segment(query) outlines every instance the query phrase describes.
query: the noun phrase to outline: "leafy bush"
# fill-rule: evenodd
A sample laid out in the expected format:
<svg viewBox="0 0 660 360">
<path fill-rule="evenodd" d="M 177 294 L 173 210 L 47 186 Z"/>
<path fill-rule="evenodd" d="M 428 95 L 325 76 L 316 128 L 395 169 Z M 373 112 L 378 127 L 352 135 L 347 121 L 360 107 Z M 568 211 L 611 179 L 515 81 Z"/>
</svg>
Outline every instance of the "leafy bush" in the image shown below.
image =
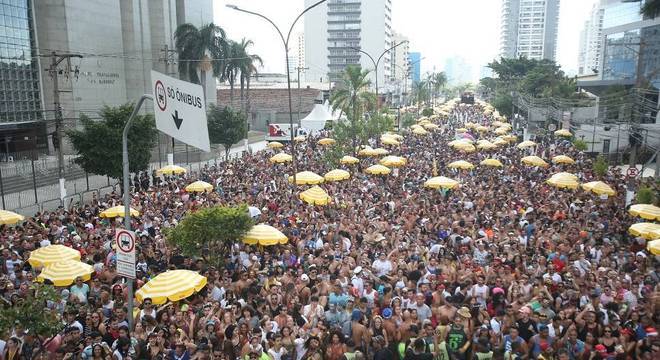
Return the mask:
<svg viewBox="0 0 660 360">
<path fill-rule="evenodd" d="M 638 189 L 636 195 L 636 202 L 639 204 L 653 204 L 655 200 L 655 195 L 653 189 L 643 186 Z"/>
<path fill-rule="evenodd" d="M 596 175 L 600 176 L 600 177 L 604 176 L 607 172 L 609 167 L 607 161 L 604 156 L 600 155 L 599 155 L 593 164 L 593 169 Z"/>
<path fill-rule="evenodd" d="M 588 146 L 586 142 L 583 140 L 578 139 L 574 139 L 573 141 L 573 145 L 575 148 L 576 149 L 580 151 L 584 151 L 587 150 Z"/>
<path fill-rule="evenodd" d="M 422 111 L 422 116 L 428 117 L 433 115 L 433 109 L 431 108 L 424 108 Z"/>
</svg>

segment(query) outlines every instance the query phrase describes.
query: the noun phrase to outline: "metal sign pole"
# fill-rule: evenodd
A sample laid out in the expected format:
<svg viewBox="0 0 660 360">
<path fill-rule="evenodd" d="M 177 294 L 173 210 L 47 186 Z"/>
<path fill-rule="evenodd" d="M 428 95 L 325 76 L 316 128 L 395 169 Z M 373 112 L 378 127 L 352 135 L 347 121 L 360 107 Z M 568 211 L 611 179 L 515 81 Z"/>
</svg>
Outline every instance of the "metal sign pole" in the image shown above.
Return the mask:
<svg viewBox="0 0 660 360">
<path fill-rule="evenodd" d="M 128 133 L 133 121 L 145 100 L 149 99 L 153 100 L 153 96 L 145 93 L 139 100 L 135 106 L 132 113 L 125 125 L 122 135 L 122 153 L 123 175 L 123 198 L 125 210 L 124 211 L 124 215 L 125 229 L 131 231 L 130 201 L 131 203 L 129 176 L 128 137 Z M 133 279 L 127 279 L 128 287 L 128 313 L 129 331 L 133 330 Z"/>
</svg>

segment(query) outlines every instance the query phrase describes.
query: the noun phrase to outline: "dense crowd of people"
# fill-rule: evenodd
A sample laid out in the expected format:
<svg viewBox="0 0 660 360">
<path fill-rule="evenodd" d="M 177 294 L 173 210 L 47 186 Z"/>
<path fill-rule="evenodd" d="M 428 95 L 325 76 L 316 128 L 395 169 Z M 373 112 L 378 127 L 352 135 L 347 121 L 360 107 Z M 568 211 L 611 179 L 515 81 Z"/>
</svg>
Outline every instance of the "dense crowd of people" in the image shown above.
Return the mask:
<svg viewBox="0 0 660 360">
<path fill-rule="evenodd" d="M 305 186 L 291 187 L 292 164 L 270 164 L 271 150 L 249 154 L 180 177 L 137 176 L 134 182 L 131 206 L 141 213 L 131 221 L 138 235 L 137 287 L 167 269 L 191 269 L 207 277 L 208 283 L 205 289 L 181 301 L 156 304 L 148 298 L 138 305 L 133 328 L 129 328 L 126 281 L 117 275 L 115 251 L 110 244 L 122 219 L 100 219 L 101 210 L 121 204 L 120 194 L 111 194 L 87 204 L 40 213 L 16 226 L 2 226 L 0 233 L 0 294 L 6 307 L 26 297 L 39 271 L 27 262 L 31 251 L 52 244 L 62 244 L 81 251 L 81 260 L 93 265 L 95 271 L 90 281 L 78 278 L 73 285 L 56 289 L 61 299 L 43 305 L 61 314 L 62 330 L 52 338 L 40 338 L 19 323 L 12 328 L 0 329 L 0 360 L 16 360 L 37 357 L 57 359 L 220 359 L 327 360 L 379 359 L 659 359 L 660 341 L 657 334 L 660 262 L 645 250 L 645 241 L 627 234 L 628 225 L 638 221 L 626 212 L 626 189 L 639 185 L 613 169 L 599 179 L 592 169 L 592 159 L 573 148 L 570 141 L 552 136 L 538 138 L 536 148 L 523 150 L 507 145 L 495 151 L 468 154 L 451 150 L 446 144 L 457 137 L 456 129 L 469 122 L 490 126 L 495 119 L 479 106 L 457 106 L 438 123 L 442 128 L 422 137 L 406 132 L 400 147 L 390 147 L 391 153 L 407 158 L 407 164 L 386 176 L 369 175 L 361 171 L 379 158 L 362 158 L 360 164 L 343 166 L 353 175 L 349 180 L 322 184 L 333 200 L 329 206 L 311 206 L 297 198 Z M 254 222 L 271 224 L 288 236 L 288 244 L 259 248 L 236 243 L 224 267 L 214 267 L 199 259 L 185 257 L 163 237 L 162 229 L 175 226 L 188 213 L 207 206 L 245 204 L 261 209 Z M 574 173 L 581 181 L 602 180 L 617 190 L 616 196 L 599 196 L 583 190 L 556 189 L 544 181 L 559 170 Z M 322 174 L 334 169 L 312 137 L 298 146 L 298 169 Z M 520 163 L 520 157 L 532 154 L 548 159 L 555 155 L 571 155 L 577 164 L 531 167 Z M 423 183 L 435 173 L 459 180 L 460 186 L 452 190 L 423 188 Z M 196 179 L 216 185 L 211 193 L 186 193 L 183 187 Z M 478 165 L 472 170 L 448 170 L 449 162 L 463 159 Z M 501 168 L 478 166 L 484 158 L 496 158 L 505 165 Z M 494 135 L 472 132 L 475 139 Z"/>
</svg>

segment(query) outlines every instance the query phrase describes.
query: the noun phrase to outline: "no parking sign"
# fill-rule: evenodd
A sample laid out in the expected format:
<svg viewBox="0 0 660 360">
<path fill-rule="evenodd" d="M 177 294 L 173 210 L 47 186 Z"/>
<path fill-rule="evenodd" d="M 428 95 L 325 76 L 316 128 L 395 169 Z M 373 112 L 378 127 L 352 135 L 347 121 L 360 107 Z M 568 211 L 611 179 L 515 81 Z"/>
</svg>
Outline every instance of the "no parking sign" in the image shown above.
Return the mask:
<svg viewBox="0 0 660 360">
<path fill-rule="evenodd" d="M 136 274 L 135 265 L 136 261 L 135 252 L 135 245 L 136 237 L 134 232 L 122 229 L 116 232 L 115 240 L 117 252 L 117 273 L 121 276 L 133 279 L 136 279 Z"/>
</svg>

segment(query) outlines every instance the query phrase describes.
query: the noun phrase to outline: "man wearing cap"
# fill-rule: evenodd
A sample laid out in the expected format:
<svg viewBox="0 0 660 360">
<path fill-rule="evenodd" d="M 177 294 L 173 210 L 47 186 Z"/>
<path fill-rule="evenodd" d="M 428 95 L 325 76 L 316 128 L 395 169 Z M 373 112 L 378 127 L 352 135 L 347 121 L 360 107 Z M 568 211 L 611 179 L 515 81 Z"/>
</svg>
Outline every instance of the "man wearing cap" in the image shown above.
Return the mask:
<svg viewBox="0 0 660 360">
<path fill-rule="evenodd" d="M 553 346 L 555 339 L 549 335 L 549 329 L 548 325 L 544 324 L 539 324 L 539 333 L 535 335 L 530 339 L 528 343 L 528 347 L 530 348 L 534 358 L 537 358 L 543 351 L 540 345 L 547 344 Z"/>
<path fill-rule="evenodd" d="M 530 318 L 531 310 L 529 306 L 523 306 L 519 311 L 520 317 L 516 323 L 520 337 L 522 337 L 524 341 L 529 341 L 537 332 L 537 326 L 535 322 Z"/>
</svg>

